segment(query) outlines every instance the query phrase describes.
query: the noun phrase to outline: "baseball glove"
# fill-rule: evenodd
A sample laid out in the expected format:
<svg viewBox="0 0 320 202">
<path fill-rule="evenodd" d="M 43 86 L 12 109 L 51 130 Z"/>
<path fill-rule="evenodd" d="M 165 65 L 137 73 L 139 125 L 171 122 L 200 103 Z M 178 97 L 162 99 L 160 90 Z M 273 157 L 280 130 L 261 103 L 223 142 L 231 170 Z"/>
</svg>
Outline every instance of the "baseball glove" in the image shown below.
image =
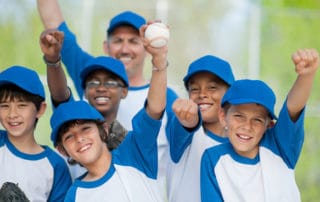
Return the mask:
<svg viewBox="0 0 320 202">
<path fill-rule="evenodd" d="M 0 202 L 28 202 L 30 201 L 26 196 L 24 192 L 17 186 L 19 185 L 11 182 L 5 182 L 2 186 L 0 190 Z"/>
</svg>

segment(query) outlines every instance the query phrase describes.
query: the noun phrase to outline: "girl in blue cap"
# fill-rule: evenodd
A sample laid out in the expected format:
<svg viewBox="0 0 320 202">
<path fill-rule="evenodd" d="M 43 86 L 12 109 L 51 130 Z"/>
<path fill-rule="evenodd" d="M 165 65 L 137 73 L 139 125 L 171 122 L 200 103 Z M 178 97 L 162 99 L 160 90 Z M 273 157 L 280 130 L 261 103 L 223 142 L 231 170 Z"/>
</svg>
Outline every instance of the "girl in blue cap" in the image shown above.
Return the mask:
<svg viewBox="0 0 320 202">
<path fill-rule="evenodd" d="M 301 201 L 300 194 L 295 181 L 294 170 L 298 160 L 302 147 L 304 139 L 304 122 L 305 106 L 311 92 L 312 85 L 319 63 L 319 57 L 317 51 L 313 49 L 303 49 L 296 52 L 291 56 L 298 76 L 290 91 L 277 119 L 274 113 L 274 107 L 276 98 L 272 90 L 264 82 L 257 80 L 239 80 L 234 82 L 223 97 L 221 104 L 223 108 L 219 116 L 230 142 L 206 150 L 202 158 L 201 165 L 201 198 L 203 202 L 210 201 Z"/>
<path fill-rule="evenodd" d="M 26 195 L 30 201 L 63 201 L 66 193 L 72 181 L 67 165 L 62 157 L 50 148 L 46 146 L 38 144 L 35 139 L 35 131 L 37 123 L 44 113 L 46 109 L 45 96 L 44 88 L 37 73 L 31 69 L 21 66 L 13 66 L 8 68 L 0 73 L 0 121 L 5 130 L 0 130 L 0 187 L 7 182 L 15 183 Z"/>
</svg>

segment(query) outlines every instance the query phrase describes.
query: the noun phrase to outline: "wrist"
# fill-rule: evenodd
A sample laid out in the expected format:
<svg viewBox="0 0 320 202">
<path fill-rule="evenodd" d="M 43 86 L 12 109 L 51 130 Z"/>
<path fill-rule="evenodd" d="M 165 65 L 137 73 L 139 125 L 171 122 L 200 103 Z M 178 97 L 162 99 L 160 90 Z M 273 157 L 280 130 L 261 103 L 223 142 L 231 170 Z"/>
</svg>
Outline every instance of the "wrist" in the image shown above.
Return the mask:
<svg viewBox="0 0 320 202">
<path fill-rule="evenodd" d="M 47 59 L 47 58 L 44 54 L 43 56 L 43 60 L 47 66 L 48 67 L 59 67 L 61 64 L 61 56 L 59 55 L 58 59 L 53 60 L 49 59 L 51 60 Z"/>
<path fill-rule="evenodd" d="M 161 71 L 166 70 L 169 65 L 169 61 L 168 63 L 167 59 L 165 65 L 160 65 L 162 66 L 158 65 L 155 65 L 153 61 L 152 62 L 152 71 Z"/>
</svg>

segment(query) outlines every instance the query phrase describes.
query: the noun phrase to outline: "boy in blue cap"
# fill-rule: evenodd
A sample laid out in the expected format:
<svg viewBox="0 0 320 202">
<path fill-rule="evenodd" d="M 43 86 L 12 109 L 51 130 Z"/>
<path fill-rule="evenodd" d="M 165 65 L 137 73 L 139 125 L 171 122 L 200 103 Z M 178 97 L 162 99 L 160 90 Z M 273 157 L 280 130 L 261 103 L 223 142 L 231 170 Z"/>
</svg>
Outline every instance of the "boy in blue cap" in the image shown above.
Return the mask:
<svg viewBox="0 0 320 202">
<path fill-rule="evenodd" d="M 133 119 L 133 123 L 134 129 L 127 135 L 125 139 L 119 147 L 111 152 L 106 148 L 103 138 L 106 134 L 102 126 L 104 119 L 95 109 L 84 101 L 70 102 L 60 104 L 54 112 L 51 119 L 52 132 L 51 137 L 54 144 L 61 153 L 69 156 L 86 168 L 89 171 L 76 180 L 69 190 L 65 201 L 163 201 L 162 193 L 158 189 L 156 181 L 158 175 L 157 138 L 161 125 L 161 119 L 163 116 L 166 104 L 166 92 L 167 78 L 166 67 L 152 72 L 150 87 L 145 105 Z M 149 47 L 146 48 L 153 54 L 162 53 L 167 51 L 166 45 L 162 50 Z M 141 28 L 142 33 L 147 26 Z"/>
<path fill-rule="evenodd" d="M 210 201 L 301 201 L 300 194 L 295 181 L 294 172 L 303 144 L 304 138 L 304 122 L 305 106 L 311 92 L 312 85 L 319 63 L 319 57 L 317 51 L 313 49 L 300 49 L 291 56 L 298 76 L 287 96 L 278 118 L 276 116 L 274 112 L 274 107 L 276 98 L 271 88 L 264 82 L 257 80 L 239 80 L 234 82 L 223 97 L 221 104 L 223 108 L 219 116 L 230 142 L 206 150 L 201 161 L 201 198 L 203 202 Z M 277 120 L 275 124 L 272 121 Z"/>
<path fill-rule="evenodd" d="M 205 149 L 227 141 L 229 140 L 222 134 L 223 128 L 218 117 L 222 97 L 231 84 L 235 81 L 230 64 L 223 59 L 212 55 L 206 55 L 197 59 L 190 64 L 186 75 L 183 80 L 190 99 L 178 99 L 173 105 L 173 110 L 177 114 L 171 124 L 172 128 L 172 132 L 170 144 L 170 152 L 172 160 L 168 174 L 168 187 L 169 201 L 200 201 L 200 165 L 201 157 Z M 198 122 L 198 110 L 200 111 L 202 119 L 202 128 L 195 133 L 191 133 L 187 130 L 183 133 L 175 131 L 180 130 L 184 127 L 193 128 Z"/>
<path fill-rule="evenodd" d="M 63 201 L 66 193 L 71 183 L 71 177 L 67 166 L 63 158 L 47 146 L 39 145 L 35 139 L 34 134 L 37 123 L 46 110 L 45 95 L 44 88 L 37 73 L 32 70 L 22 66 L 11 66 L 0 73 L 0 121 L 4 129 L 0 131 L 0 187 L 7 182 L 10 182 L 18 185 L 30 201 Z"/>
</svg>

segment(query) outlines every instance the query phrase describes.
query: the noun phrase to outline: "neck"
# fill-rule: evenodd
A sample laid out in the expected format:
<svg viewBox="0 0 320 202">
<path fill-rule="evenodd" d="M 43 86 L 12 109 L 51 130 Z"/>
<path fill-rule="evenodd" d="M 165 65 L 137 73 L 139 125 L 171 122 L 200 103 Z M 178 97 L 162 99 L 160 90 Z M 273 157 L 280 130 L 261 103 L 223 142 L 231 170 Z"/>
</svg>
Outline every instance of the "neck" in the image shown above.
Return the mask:
<svg viewBox="0 0 320 202">
<path fill-rule="evenodd" d="M 223 126 L 218 122 L 216 123 L 203 123 L 204 128 L 209 131 L 213 133 L 218 136 L 222 137 L 226 137 L 225 131 Z"/>
<path fill-rule="evenodd" d="M 13 145 L 21 152 L 28 154 L 37 154 L 43 151 L 44 150 L 36 141 L 33 134 L 29 135 L 27 135 L 16 137 L 17 136 L 8 135 L 8 138 Z"/>
<path fill-rule="evenodd" d="M 93 181 L 99 179 L 105 175 L 108 171 L 110 167 L 112 158 L 112 156 L 110 152 L 105 144 L 103 144 L 104 149 L 103 150 L 101 155 L 99 159 L 93 163 L 89 165 L 83 165 L 87 168 L 88 172 L 88 173 L 83 180 L 86 181 Z"/>
<path fill-rule="evenodd" d="M 149 83 L 147 80 L 142 77 L 139 78 L 135 77 L 130 77 L 129 80 L 129 86 L 133 87 L 137 87 L 145 85 Z"/>
</svg>

